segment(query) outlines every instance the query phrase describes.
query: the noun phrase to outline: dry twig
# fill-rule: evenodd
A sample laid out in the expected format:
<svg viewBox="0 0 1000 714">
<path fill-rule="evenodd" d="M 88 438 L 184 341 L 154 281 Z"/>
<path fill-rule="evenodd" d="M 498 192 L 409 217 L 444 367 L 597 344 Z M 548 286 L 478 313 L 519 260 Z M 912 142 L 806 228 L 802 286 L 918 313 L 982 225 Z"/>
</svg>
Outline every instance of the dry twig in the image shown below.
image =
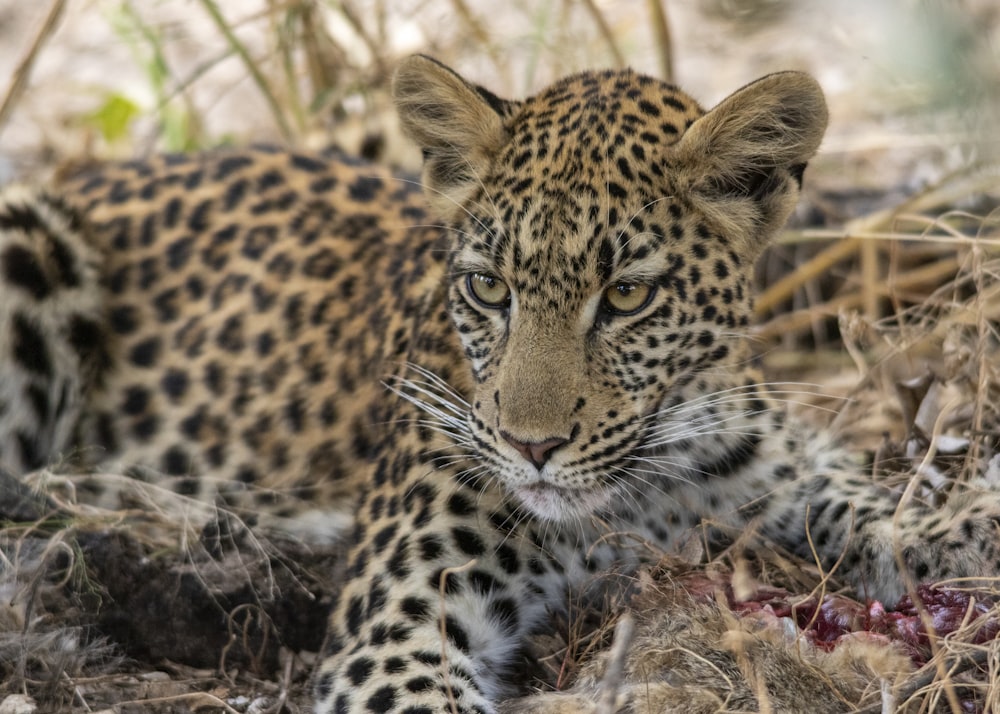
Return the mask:
<svg viewBox="0 0 1000 714">
<path fill-rule="evenodd" d="M 3 100 L 0 104 L 0 131 L 2 131 L 12 109 L 23 92 L 35 62 L 42 48 L 51 37 L 57 28 L 66 4 L 66 0 L 53 0 L 48 13 L 28 50 L 18 64 L 12 76 L 11 83 Z"/>
</svg>

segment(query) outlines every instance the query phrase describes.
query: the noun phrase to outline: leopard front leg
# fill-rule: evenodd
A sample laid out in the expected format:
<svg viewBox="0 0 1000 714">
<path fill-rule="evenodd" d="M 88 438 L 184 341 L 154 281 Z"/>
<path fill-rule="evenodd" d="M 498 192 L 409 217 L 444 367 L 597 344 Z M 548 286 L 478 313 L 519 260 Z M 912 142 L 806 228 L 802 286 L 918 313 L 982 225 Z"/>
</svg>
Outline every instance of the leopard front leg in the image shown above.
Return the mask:
<svg viewBox="0 0 1000 714">
<path fill-rule="evenodd" d="M 344 586 L 333 611 L 322 658 L 314 679 L 317 712 L 394 712 L 412 714 L 438 712 L 493 712 L 495 702 L 508 691 L 507 674 L 527 632 L 543 613 L 546 599 L 541 588 L 527 581 L 552 567 L 535 544 L 515 527 L 517 520 L 495 494 L 427 478 L 412 485 L 372 492 L 362 498 Z"/>
<path fill-rule="evenodd" d="M 936 509 L 917 499 L 908 499 L 900 505 L 900 493 L 881 487 L 860 474 L 838 470 L 814 478 L 796 488 L 790 497 L 779 497 L 765 516 L 764 528 L 767 534 L 801 556 L 812 559 L 816 553 L 825 568 L 839 567 L 836 574 L 852 582 L 861 595 L 894 604 L 907 590 L 908 584 L 943 581 L 954 578 L 987 578 L 1000 576 L 1000 493 L 989 491 L 972 491 L 952 497 L 944 506 Z"/>
</svg>

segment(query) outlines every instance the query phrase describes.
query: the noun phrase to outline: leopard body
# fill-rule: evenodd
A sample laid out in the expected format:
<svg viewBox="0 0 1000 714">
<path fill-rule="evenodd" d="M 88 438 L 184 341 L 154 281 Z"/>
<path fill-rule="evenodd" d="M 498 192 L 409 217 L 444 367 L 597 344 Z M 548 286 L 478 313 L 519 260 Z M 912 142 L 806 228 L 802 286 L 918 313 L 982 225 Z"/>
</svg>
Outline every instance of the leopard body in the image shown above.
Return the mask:
<svg viewBox="0 0 1000 714">
<path fill-rule="evenodd" d="M 834 443 L 791 425 L 751 367 L 746 340 L 754 262 L 788 217 L 798 198 L 804 167 L 820 143 L 828 115 L 816 81 L 798 72 L 773 74 L 738 91 L 709 112 L 674 86 L 625 70 L 575 74 L 522 101 L 504 101 L 424 56 L 403 63 L 393 85 L 404 128 L 425 152 L 424 184 L 346 157 L 261 149 L 163 157 L 87 169 L 44 191 L 7 190 L 0 211 L 0 462 L 19 473 L 46 466 L 122 471 L 316 539 L 346 538 L 350 551 L 315 678 L 316 709 L 323 712 L 489 712 L 514 689 L 510 670 L 525 639 L 546 613 L 609 567 L 639 563 L 654 548 L 670 548 L 705 523 L 713 535 L 753 528 L 761 537 L 832 567 L 868 595 L 893 599 L 913 580 L 1000 573 L 995 531 L 1000 502 L 984 499 L 947 511 L 913 503 L 894 519 L 896 496 L 876 487 Z"/>
</svg>

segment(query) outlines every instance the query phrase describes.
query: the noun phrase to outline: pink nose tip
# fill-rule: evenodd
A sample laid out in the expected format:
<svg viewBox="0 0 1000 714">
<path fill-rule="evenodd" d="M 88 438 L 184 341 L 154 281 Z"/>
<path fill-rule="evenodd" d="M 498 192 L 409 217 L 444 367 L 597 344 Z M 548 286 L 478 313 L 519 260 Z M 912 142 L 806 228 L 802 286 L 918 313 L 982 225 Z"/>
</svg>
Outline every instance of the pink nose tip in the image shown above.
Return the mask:
<svg viewBox="0 0 1000 714">
<path fill-rule="evenodd" d="M 500 432 L 504 439 L 512 446 L 528 461 L 534 465 L 540 471 L 550 457 L 553 451 L 568 441 L 562 438 L 553 438 L 538 442 L 526 442 L 520 441 L 505 432 Z"/>
</svg>

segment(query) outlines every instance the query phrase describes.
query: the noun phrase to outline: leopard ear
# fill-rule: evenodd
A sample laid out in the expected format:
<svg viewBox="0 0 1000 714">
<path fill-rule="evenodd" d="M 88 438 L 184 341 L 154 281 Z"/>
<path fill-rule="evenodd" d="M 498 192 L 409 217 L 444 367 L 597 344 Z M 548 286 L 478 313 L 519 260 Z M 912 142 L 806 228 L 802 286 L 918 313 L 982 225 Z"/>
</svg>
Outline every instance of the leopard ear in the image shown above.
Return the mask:
<svg viewBox="0 0 1000 714">
<path fill-rule="evenodd" d="M 799 72 L 783 72 L 769 75 L 737 91 L 692 124 L 675 147 L 680 185 L 724 235 L 734 239 L 754 258 L 782 226 L 795 207 L 806 162 L 815 154 L 827 125 L 828 115 L 822 90 L 811 76 Z"/>
<path fill-rule="evenodd" d="M 397 69 L 393 84 L 394 99 L 404 131 L 421 147 L 424 157 L 424 185 L 431 205 L 444 220 L 455 221 L 463 212 L 463 205 L 479 187 L 481 179 L 495 155 L 509 139 L 504 119 L 512 115 L 518 104 L 500 99 L 485 89 L 469 83 L 443 64 L 423 55 L 416 55 L 405 60 Z"/>
</svg>

